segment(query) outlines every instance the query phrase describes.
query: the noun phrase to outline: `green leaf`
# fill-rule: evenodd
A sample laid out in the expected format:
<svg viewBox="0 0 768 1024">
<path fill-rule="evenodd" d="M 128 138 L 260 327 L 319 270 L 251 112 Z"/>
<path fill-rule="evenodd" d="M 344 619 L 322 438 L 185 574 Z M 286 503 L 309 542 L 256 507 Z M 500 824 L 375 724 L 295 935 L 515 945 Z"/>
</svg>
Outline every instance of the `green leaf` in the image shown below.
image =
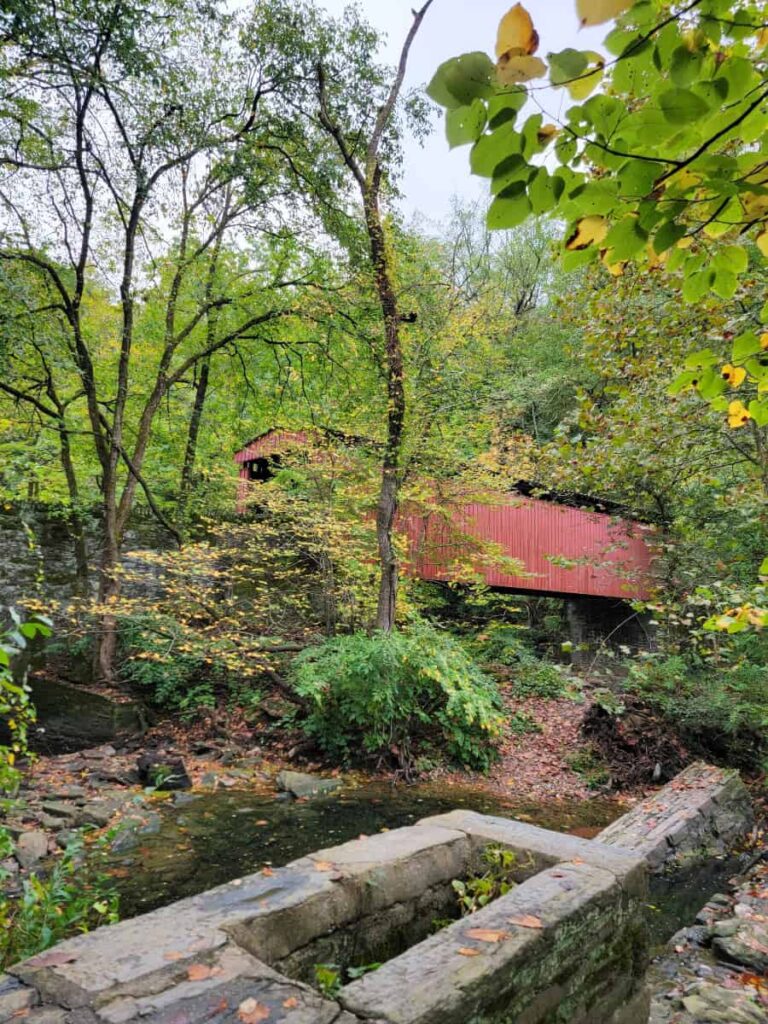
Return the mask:
<svg viewBox="0 0 768 1024">
<path fill-rule="evenodd" d="M 521 153 L 522 136 L 516 132 L 511 122 L 507 122 L 490 134 L 483 135 L 473 146 L 470 157 L 470 166 L 473 174 L 485 177 L 492 177 L 496 168 L 506 158 L 515 153 Z"/>
<path fill-rule="evenodd" d="M 483 132 L 486 122 L 486 111 L 484 103 L 479 99 L 475 99 L 471 105 L 455 108 L 447 111 L 445 120 L 447 141 L 452 148 L 477 141 Z"/>
<path fill-rule="evenodd" d="M 713 260 L 713 264 L 717 270 L 727 270 L 737 275 L 744 273 L 748 267 L 748 255 L 744 247 L 737 245 L 727 245 L 718 251 Z"/>
<path fill-rule="evenodd" d="M 545 167 L 539 167 L 535 177 L 528 183 L 528 192 L 533 212 L 538 215 L 551 211 L 555 207 L 565 185 L 560 178 L 551 176 Z"/>
<path fill-rule="evenodd" d="M 506 158 L 494 169 L 490 192 L 494 195 L 499 194 L 516 181 L 522 181 L 527 182 L 536 169 L 526 161 L 522 155 L 516 153 Z"/>
<path fill-rule="evenodd" d="M 589 60 L 586 54 L 571 48 L 567 48 L 559 53 L 548 53 L 547 58 L 550 69 L 550 80 L 553 86 L 559 86 L 580 76 L 588 68 Z"/>
<path fill-rule="evenodd" d="M 531 204 L 526 193 L 525 182 L 516 182 L 494 199 L 488 211 L 487 218 L 487 225 L 491 230 L 513 228 L 524 222 L 530 214 L 532 209 Z"/>
<path fill-rule="evenodd" d="M 528 97 L 527 91 L 523 88 L 518 88 L 513 90 L 502 92 L 490 97 L 487 105 L 489 126 L 494 129 L 509 121 L 514 121 L 517 114 L 524 105 Z"/>
<path fill-rule="evenodd" d="M 661 93 L 658 98 L 660 107 L 665 118 L 669 123 L 677 125 L 688 125 L 700 119 L 709 112 L 709 106 L 700 96 L 687 89 L 681 88 L 673 88 Z"/>
<path fill-rule="evenodd" d="M 608 233 L 603 243 L 605 248 L 609 250 L 609 262 L 613 263 L 630 259 L 644 248 L 648 239 L 648 234 L 640 227 L 636 217 L 627 216 L 614 225 Z"/>
<path fill-rule="evenodd" d="M 628 161 L 617 173 L 620 194 L 624 196 L 643 197 L 649 194 L 652 190 L 656 180 L 663 172 L 663 165 L 650 161 L 633 159 Z"/>
<path fill-rule="evenodd" d="M 684 364 L 686 368 L 695 369 L 701 369 L 716 365 L 720 362 L 720 357 L 710 347 L 702 350 L 695 352 L 686 357 Z"/>
<path fill-rule="evenodd" d="M 768 576 L 768 557 L 766 557 L 761 564 L 758 570 L 758 574 L 761 576 Z"/>
<path fill-rule="evenodd" d="M 733 363 L 738 364 L 742 363 L 751 356 L 761 352 L 761 345 L 760 340 L 754 332 L 749 331 L 742 334 L 733 341 L 732 358 Z"/>
<path fill-rule="evenodd" d="M 683 297 L 685 302 L 691 304 L 697 302 L 703 298 L 710 289 L 714 281 L 715 275 L 714 270 L 705 269 L 688 274 L 686 268 L 686 275 L 682 290 Z"/>
<path fill-rule="evenodd" d="M 720 372 L 711 368 L 704 371 L 697 389 L 704 399 L 711 400 L 721 396 L 728 386 Z"/>
<path fill-rule="evenodd" d="M 736 292 L 738 287 L 738 278 L 732 271 L 726 270 L 718 270 L 715 274 L 714 280 L 711 285 L 712 290 L 721 298 L 725 300 L 731 299 Z"/>
<path fill-rule="evenodd" d="M 578 219 L 585 216 L 604 215 L 612 212 L 617 203 L 617 186 L 614 182 L 590 181 L 570 192 L 568 201 L 567 214 L 570 219 Z"/>
<path fill-rule="evenodd" d="M 668 394 L 674 396 L 691 387 L 696 385 L 701 375 L 699 371 L 688 370 L 679 374 L 668 388 Z"/>
<path fill-rule="evenodd" d="M 658 254 L 665 252 L 678 242 L 687 232 L 685 225 L 672 221 L 666 221 L 656 232 L 653 237 L 653 245 L 654 251 Z"/>
<path fill-rule="evenodd" d="M 689 50 L 687 46 L 681 45 L 674 50 L 669 61 L 669 70 L 670 76 L 675 85 L 682 87 L 692 84 L 700 80 L 702 76 L 702 69 L 704 58 L 702 52 Z"/>
<path fill-rule="evenodd" d="M 470 104 L 474 99 L 492 96 L 495 66 L 485 52 L 474 51 L 449 60 L 441 64 L 428 86 L 426 91 L 430 98 L 442 106 L 449 108 L 453 108 Z"/>
<path fill-rule="evenodd" d="M 750 401 L 748 408 L 754 422 L 760 427 L 768 425 L 768 400 L 758 400 Z"/>
<path fill-rule="evenodd" d="M 556 141 L 555 146 L 555 153 L 557 158 L 561 164 L 566 165 L 570 163 L 574 158 L 577 152 L 578 145 L 576 137 L 567 132 L 563 132 Z"/>
</svg>

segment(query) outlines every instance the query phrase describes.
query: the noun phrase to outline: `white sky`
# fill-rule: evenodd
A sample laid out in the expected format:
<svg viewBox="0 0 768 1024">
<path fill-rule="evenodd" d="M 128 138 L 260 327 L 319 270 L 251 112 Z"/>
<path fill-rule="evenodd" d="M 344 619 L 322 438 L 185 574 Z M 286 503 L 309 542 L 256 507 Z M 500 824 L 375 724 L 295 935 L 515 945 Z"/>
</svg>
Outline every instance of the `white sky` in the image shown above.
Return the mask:
<svg viewBox="0 0 768 1024">
<path fill-rule="evenodd" d="M 440 62 L 465 52 L 480 50 L 493 55 L 498 24 L 513 0 L 434 0 L 412 49 L 406 88 L 428 83 Z M 441 120 L 423 148 L 412 140 L 407 143 L 403 184 L 405 214 L 421 214 L 434 222 L 446 218 L 453 194 L 471 198 L 487 193 L 487 182 L 470 176 L 467 146 L 449 152 Z M 538 53 L 542 56 L 571 46 L 578 49 L 593 49 L 604 52 L 600 44 L 612 25 L 603 25 L 595 29 L 579 30 L 574 0 L 524 0 L 541 40 Z M 411 10 L 419 0 L 357 0 L 366 20 L 388 36 L 385 58 L 394 63 L 412 19 Z M 537 94 L 546 109 L 556 114 L 566 105 L 566 90 L 547 90 Z M 322 0 L 323 5 L 333 14 L 339 14 L 349 0 Z"/>
</svg>

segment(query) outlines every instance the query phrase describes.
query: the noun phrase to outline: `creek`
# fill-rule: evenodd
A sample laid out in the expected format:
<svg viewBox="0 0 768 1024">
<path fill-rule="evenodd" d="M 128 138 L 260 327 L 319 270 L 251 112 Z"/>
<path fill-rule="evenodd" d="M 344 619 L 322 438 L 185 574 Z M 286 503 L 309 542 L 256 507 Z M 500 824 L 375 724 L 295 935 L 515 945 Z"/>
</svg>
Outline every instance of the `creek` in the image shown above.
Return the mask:
<svg viewBox="0 0 768 1024">
<path fill-rule="evenodd" d="M 387 782 L 368 782 L 345 787 L 332 795 L 305 801 L 293 801 L 267 791 L 221 790 L 212 793 L 184 794 L 159 804 L 147 815 L 147 825 L 127 845 L 112 855 L 110 867 L 121 896 L 121 917 L 132 917 L 268 866 L 278 867 L 307 854 L 360 836 L 412 824 L 420 818 L 460 808 L 507 817 L 514 817 L 548 829 L 590 837 L 626 811 L 626 804 L 611 798 L 535 803 L 504 798 L 482 788 L 435 782 L 395 786 Z"/>
</svg>

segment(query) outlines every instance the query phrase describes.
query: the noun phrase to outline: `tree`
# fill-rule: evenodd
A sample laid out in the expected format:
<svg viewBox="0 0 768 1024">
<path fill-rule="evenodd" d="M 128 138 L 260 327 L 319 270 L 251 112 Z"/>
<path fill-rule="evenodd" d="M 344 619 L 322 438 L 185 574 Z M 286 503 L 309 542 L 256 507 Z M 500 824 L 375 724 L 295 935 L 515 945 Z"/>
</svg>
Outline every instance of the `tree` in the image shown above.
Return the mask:
<svg viewBox="0 0 768 1024">
<path fill-rule="evenodd" d="M 265 261 L 258 239 L 279 237 L 287 218 L 311 214 L 293 185 L 313 168 L 321 175 L 323 159 L 303 138 L 298 148 L 292 113 L 274 101 L 280 78 L 291 73 L 291 53 L 274 53 L 268 37 L 259 51 L 237 49 L 237 20 L 195 0 L 158 0 L 140 11 L 120 3 L 54 4 L 42 0 L 33 7 L 12 5 L 7 19 L 0 71 L 11 97 L 0 120 L 0 201 L 4 207 L 0 259 L 7 268 L 26 268 L 47 298 L 28 312 L 31 320 L 52 319 L 63 342 L 55 364 L 58 394 L 69 396 L 63 412 L 49 393 L 46 413 L 39 406 L 39 388 L 29 381 L 11 396 L 64 424 L 82 410 L 99 481 L 103 541 L 98 570 L 98 599 L 103 613 L 96 654 L 96 676 L 111 678 L 115 652 L 114 617 L 109 613 L 120 592 L 121 544 L 138 492 L 172 535 L 179 539 L 179 529 L 162 509 L 145 471 L 160 408 L 197 373 L 181 487 L 187 492 L 212 357 L 249 342 L 281 343 L 271 332 L 290 313 L 297 291 L 310 277 L 308 261 Z M 250 251 L 240 262 L 237 288 L 219 274 L 223 241 L 228 236 Z M 162 314 L 154 319 L 141 297 L 155 282 L 162 281 Z M 267 28 L 272 10 L 264 4 L 255 15 Z M 35 373 L 43 377 L 54 364 L 48 359 Z"/>
<path fill-rule="evenodd" d="M 518 3 L 500 21 L 495 63 L 483 53 L 466 54 L 441 65 L 429 87 L 431 97 L 446 108 L 446 132 L 451 145 L 473 144 L 470 161 L 473 172 L 489 178 L 494 199 L 487 213 L 491 228 L 513 227 L 534 214 L 550 214 L 568 222 L 563 245 L 565 267 L 584 266 L 599 259 L 611 274 L 621 276 L 628 261 L 669 272 L 687 302 L 695 303 L 711 292 L 727 302 L 768 254 L 768 94 L 763 71 L 768 38 L 764 4 L 738 5 L 727 0 L 696 0 L 684 3 L 578 0 L 577 7 L 582 24 L 598 24 L 618 17 L 604 44 L 610 57 L 571 48 L 548 56 L 548 66 L 535 54 L 540 41 L 526 10 Z M 688 354 L 686 372 L 675 381 L 675 393 L 691 387 L 726 417 L 729 428 L 750 430 L 757 450 L 765 450 L 768 438 L 768 334 L 760 325 L 768 320 L 768 305 L 758 306 L 736 334 L 726 360 L 711 347 Z M 566 89 L 575 102 L 563 118 L 547 115 L 541 91 Z M 516 129 L 516 116 L 530 98 L 541 109 Z M 561 166 L 552 171 L 545 161 L 551 146 Z M 549 74 L 549 86 L 522 85 Z"/>
<path fill-rule="evenodd" d="M 398 579 L 398 563 L 393 534 L 398 506 L 398 494 L 402 469 L 402 455 L 406 405 L 403 346 L 401 336 L 403 317 L 394 285 L 394 274 L 381 207 L 384 166 L 382 156 L 386 133 L 390 131 L 404 79 L 411 45 L 433 1 L 428 1 L 414 13 L 413 22 L 404 42 L 394 78 L 379 108 L 364 145 L 349 146 L 349 125 L 342 122 L 339 110 L 332 107 L 327 86 L 328 70 L 321 60 L 317 65 L 317 89 L 320 122 L 336 143 L 342 158 L 360 192 L 374 278 L 380 304 L 385 334 L 384 362 L 387 394 L 387 436 L 382 463 L 382 477 L 376 520 L 381 575 L 376 619 L 377 629 L 389 632 L 394 627 Z"/>
</svg>

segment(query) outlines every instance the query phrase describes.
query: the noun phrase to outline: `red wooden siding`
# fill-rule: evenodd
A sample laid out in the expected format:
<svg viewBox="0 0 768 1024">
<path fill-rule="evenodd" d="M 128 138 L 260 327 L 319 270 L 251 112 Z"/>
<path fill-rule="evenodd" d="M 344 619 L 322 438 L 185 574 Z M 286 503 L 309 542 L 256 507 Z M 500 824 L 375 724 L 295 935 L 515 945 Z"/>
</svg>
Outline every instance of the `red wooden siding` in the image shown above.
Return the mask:
<svg viewBox="0 0 768 1024">
<path fill-rule="evenodd" d="M 650 597 L 652 563 L 651 528 L 639 523 L 539 499 L 510 495 L 508 502 L 496 504 L 471 503 L 456 505 L 449 516 L 402 514 L 398 526 L 409 536 L 409 558 L 405 570 L 410 574 L 430 581 L 448 581 L 456 575 L 456 563 L 471 564 L 489 586 L 529 593 L 596 596 L 629 599 Z M 247 463 L 320 438 L 316 431 L 273 430 L 250 442 L 234 457 L 239 466 L 238 508 L 243 509 L 249 487 Z M 496 544 L 505 557 L 520 560 L 529 576 L 511 575 L 504 567 L 472 555 L 481 544 Z M 568 560 L 568 565 L 552 564 L 552 558 Z"/>
<path fill-rule="evenodd" d="M 409 572 L 426 580 L 447 581 L 453 576 L 452 563 L 467 558 L 473 540 L 498 545 L 504 556 L 521 560 L 530 576 L 510 575 L 502 569 L 483 565 L 475 559 L 476 568 L 489 586 L 534 593 L 573 594 L 631 599 L 649 597 L 652 552 L 648 544 L 650 528 L 644 525 L 547 501 L 511 496 L 508 504 L 469 504 L 458 506 L 452 511 L 450 523 L 442 516 L 405 516 L 402 524 L 409 537 L 411 558 Z M 552 564 L 551 558 L 561 558 L 577 563 L 567 566 Z"/>
</svg>

